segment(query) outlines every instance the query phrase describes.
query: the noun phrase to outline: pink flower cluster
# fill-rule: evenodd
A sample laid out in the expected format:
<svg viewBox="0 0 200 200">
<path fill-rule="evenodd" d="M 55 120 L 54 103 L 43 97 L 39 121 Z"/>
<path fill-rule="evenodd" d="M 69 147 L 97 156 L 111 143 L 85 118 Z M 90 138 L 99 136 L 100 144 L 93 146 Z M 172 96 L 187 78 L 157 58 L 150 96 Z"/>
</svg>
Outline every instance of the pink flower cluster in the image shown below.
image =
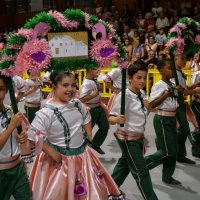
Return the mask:
<svg viewBox="0 0 200 200">
<path fill-rule="evenodd" d="M 104 67 L 108 67 L 110 66 L 112 61 L 118 61 L 118 57 L 119 57 L 117 49 L 118 48 L 116 44 L 115 46 L 108 38 L 104 39 L 98 39 L 92 42 L 91 48 L 90 51 L 90 55 L 100 66 Z M 113 50 L 110 53 L 108 52 L 108 55 L 104 56 L 101 55 L 101 51 L 105 51 L 107 50 L 109 51 L 111 49 Z"/>
<path fill-rule="evenodd" d="M 78 29 L 77 28 L 79 24 L 77 21 L 71 21 L 66 19 L 62 13 L 56 11 L 52 11 L 52 10 L 48 12 L 48 14 L 54 17 L 57 22 L 58 23 L 63 27 L 67 29 L 72 29 L 70 30 L 74 29 Z"/>
<path fill-rule="evenodd" d="M 37 39 L 29 41 L 25 44 L 20 52 L 17 57 L 15 65 L 16 65 L 16 69 L 17 73 L 21 73 L 27 70 L 29 70 L 33 72 L 33 73 L 37 73 L 41 71 L 45 68 L 47 68 L 50 62 L 51 58 L 51 51 L 48 42 L 44 39 Z"/>
<path fill-rule="evenodd" d="M 4 43 L 1 42 L 0 45 L 0 53 L 4 47 Z"/>
</svg>

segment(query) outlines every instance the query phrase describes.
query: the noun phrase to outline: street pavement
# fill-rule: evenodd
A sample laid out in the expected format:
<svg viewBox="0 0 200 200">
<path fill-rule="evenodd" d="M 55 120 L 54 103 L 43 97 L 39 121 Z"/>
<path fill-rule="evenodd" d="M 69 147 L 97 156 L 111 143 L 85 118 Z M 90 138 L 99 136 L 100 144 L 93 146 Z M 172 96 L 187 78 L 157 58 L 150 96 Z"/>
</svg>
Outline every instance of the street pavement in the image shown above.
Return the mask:
<svg viewBox="0 0 200 200">
<path fill-rule="evenodd" d="M 157 195 L 159 200 L 200 200 L 200 159 L 194 158 L 191 154 L 191 145 L 188 140 L 186 144 L 187 147 L 188 157 L 196 161 L 196 165 L 192 165 L 184 164 L 177 163 L 177 166 L 175 171 L 174 178 L 182 182 L 182 186 L 171 186 L 167 185 L 162 182 L 162 166 L 158 166 L 158 167 L 150 171 L 151 177 L 153 184 L 154 189 Z M 102 147 L 106 154 L 104 155 L 99 155 L 97 152 L 97 155 L 103 163 L 108 171 L 112 173 L 114 167 L 118 159 L 121 155 L 120 149 L 113 135 L 113 134 L 117 126 L 110 126 L 109 132 L 105 142 Z M 125 192 L 127 200 L 143 200 L 139 190 L 133 177 L 132 177 L 130 173 L 121 188 L 121 190 Z M 156 151 L 155 142 L 155 135 L 153 125 L 153 114 L 150 114 L 148 118 L 145 135 L 149 142 L 147 150 L 147 154 L 150 154 Z M 23 101 L 19 106 L 20 110 L 23 111 Z M 94 133 L 97 128 L 98 127 L 94 127 Z M 31 167 L 29 165 L 29 170 Z M 193 129 L 193 127 L 190 128 Z"/>
</svg>

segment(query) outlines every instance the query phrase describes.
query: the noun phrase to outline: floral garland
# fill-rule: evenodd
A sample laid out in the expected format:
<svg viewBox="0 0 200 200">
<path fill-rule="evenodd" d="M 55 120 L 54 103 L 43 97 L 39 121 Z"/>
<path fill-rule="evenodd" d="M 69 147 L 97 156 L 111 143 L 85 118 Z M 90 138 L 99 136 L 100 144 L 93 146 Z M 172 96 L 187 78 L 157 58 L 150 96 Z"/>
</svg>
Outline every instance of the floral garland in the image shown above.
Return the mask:
<svg viewBox="0 0 200 200">
<path fill-rule="evenodd" d="M 200 24 L 196 21 L 190 18 L 186 17 L 185 17 L 183 18 L 182 18 L 171 28 L 167 37 L 167 41 L 166 46 L 169 50 L 171 52 L 178 54 L 184 53 L 187 54 L 193 53 L 199 50 L 200 48 L 200 37 L 199 33 L 200 29 Z"/>
<path fill-rule="evenodd" d="M 8 36 L 6 44 L 0 45 L 2 49 L 1 53 L 0 70 L 3 73 L 8 76 L 19 75 L 25 70 L 29 70 L 34 72 L 38 72 L 47 68 L 51 70 L 64 71 L 69 71 L 84 68 L 94 68 L 97 66 L 106 67 L 110 66 L 115 61 L 119 67 L 127 67 L 128 64 L 125 59 L 125 48 L 119 37 L 115 34 L 115 30 L 111 25 L 104 21 L 99 19 L 95 15 L 90 15 L 78 9 L 68 9 L 62 13 L 56 11 L 42 12 L 38 14 L 27 22 L 24 26 L 15 33 Z M 45 37 L 50 30 L 54 32 L 70 31 L 87 31 L 94 35 L 92 33 L 98 29 L 98 27 L 102 37 L 91 39 L 89 45 L 89 58 L 81 60 L 53 59 L 51 56 L 51 51 L 47 40 Z"/>
</svg>

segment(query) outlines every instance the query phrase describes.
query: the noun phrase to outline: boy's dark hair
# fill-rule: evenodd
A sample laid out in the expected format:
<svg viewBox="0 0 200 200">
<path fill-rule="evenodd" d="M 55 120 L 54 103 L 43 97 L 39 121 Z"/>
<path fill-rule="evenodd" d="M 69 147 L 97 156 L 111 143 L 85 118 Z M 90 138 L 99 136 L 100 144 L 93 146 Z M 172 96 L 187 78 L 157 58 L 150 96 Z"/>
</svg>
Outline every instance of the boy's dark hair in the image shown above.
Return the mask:
<svg viewBox="0 0 200 200">
<path fill-rule="evenodd" d="M 139 71 L 146 71 L 147 73 L 147 67 L 146 63 L 142 62 L 137 62 L 139 63 L 130 64 L 128 68 L 128 74 L 130 77 L 134 77 L 132 76 L 137 73 Z"/>
<path fill-rule="evenodd" d="M 53 84 L 56 86 L 59 82 L 61 82 L 63 78 L 68 77 L 74 77 L 74 75 L 70 72 L 52 72 L 50 76 L 50 80 L 52 83 Z"/>
<path fill-rule="evenodd" d="M 163 59 L 159 59 L 157 63 L 157 68 L 160 72 L 161 68 L 162 70 L 164 66 L 168 65 L 172 66 L 172 63 L 170 59 L 168 58 L 161 58 Z"/>
<path fill-rule="evenodd" d="M 8 81 L 7 77 L 0 72 L 0 80 L 3 80 L 4 84 L 5 82 L 6 90 L 8 89 L 7 86 L 7 81 Z"/>
</svg>

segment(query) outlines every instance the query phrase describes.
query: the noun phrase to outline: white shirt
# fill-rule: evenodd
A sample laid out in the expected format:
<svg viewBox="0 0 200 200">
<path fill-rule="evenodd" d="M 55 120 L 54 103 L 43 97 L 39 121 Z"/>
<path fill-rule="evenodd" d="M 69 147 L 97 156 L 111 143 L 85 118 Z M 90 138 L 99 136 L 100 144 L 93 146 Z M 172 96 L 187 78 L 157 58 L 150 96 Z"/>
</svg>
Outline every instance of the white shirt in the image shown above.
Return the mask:
<svg viewBox="0 0 200 200">
<path fill-rule="evenodd" d="M 176 70 L 177 71 L 177 75 L 178 77 L 179 83 L 182 87 L 182 88 L 186 89 L 187 87 L 186 80 L 187 82 L 187 77 L 186 76 L 182 71 Z M 175 79 L 172 79 L 172 81 L 175 85 Z"/>
<path fill-rule="evenodd" d="M 161 80 L 157 82 L 152 86 L 150 96 L 150 102 L 151 102 L 155 100 L 161 96 L 164 92 L 169 90 L 170 88 L 170 86 L 162 80 Z M 156 107 L 159 109 L 167 111 L 168 110 L 172 110 L 176 109 L 178 105 L 177 104 L 177 99 L 173 97 L 169 97 L 167 98 L 159 105 Z"/>
<path fill-rule="evenodd" d="M 139 99 L 137 94 L 133 93 L 130 89 L 126 89 L 125 106 L 125 117 L 126 121 L 125 122 L 124 127 L 120 127 L 120 125 L 117 125 L 119 129 L 124 130 L 122 131 L 129 132 L 144 133 L 145 129 L 147 114 L 147 109 L 144 107 L 143 109 L 142 106 L 141 102 Z M 117 96 L 114 101 L 113 107 L 111 108 L 110 115 L 114 115 L 115 116 L 120 115 L 121 101 L 121 91 Z M 142 97 L 144 97 L 144 94 L 142 94 Z"/>
<path fill-rule="evenodd" d="M 14 130 L 10 136 L 9 137 L 2 149 L 0 151 L 0 159 L 13 156 L 20 154 L 20 150 L 19 145 L 16 139 L 17 130 L 15 128 Z M 4 118 L 2 115 L 2 111 L 0 114 L 0 135 L 2 134 L 5 129 L 6 131 L 6 127 L 3 127 L 2 125 L 3 121 L 5 124 L 6 119 L 4 114 Z M 6 105 L 5 109 L 7 110 L 6 114 L 7 112 L 7 117 L 10 118 L 12 114 L 11 115 L 11 111 Z"/>
<path fill-rule="evenodd" d="M 11 79 L 13 80 L 13 84 L 15 92 L 25 92 L 25 83 L 23 79 L 19 76 L 15 76 Z M 9 105 L 7 106 L 11 105 L 11 101 L 9 92 L 7 92 L 5 96 L 4 101 L 3 100 L 4 105 Z"/>
<path fill-rule="evenodd" d="M 196 71 L 198 72 L 194 72 L 191 80 L 191 84 L 193 84 L 200 81 L 200 71 Z M 193 101 L 194 99 L 196 99 L 194 100 L 200 102 L 200 93 L 196 93 L 194 98 L 194 96 L 192 96 Z"/>
<path fill-rule="evenodd" d="M 85 78 L 84 79 L 82 85 L 80 89 L 80 94 L 79 98 L 82 98 L 86 96 L 91 95 L 94 90 L 98 89 L 97 86 L 97 85 L 94 80 L 89 79 Z M 89 104 L 95 104 L 100 102 L 100 91 L 99 94 L 97 96 L 90 100 L 84 103 Z"/>
<path fill-rule="evenodd" d="M 103 79 L 106 83 L 108 80 L 106 79 L 108 79 L 112 80 L 113 84 L 114 87 L 120 89 L 121 91 L 122 83 L 122 70 L 119 68 L 115 68 L 113 69 L 109 72 L 103 77 Z M 129 83 L 128 82 L 128 78 L 126 78 L 126 85 L 127 87 Z"/>
<path fill-rule="evenodd" d="M 162 18 L 164 19 L 158 18 L 156 21 L 156 25 L 157 29 L 164 28 L 169 26 L 169 21 L 167 17 Z"/>
<path fill-rule="evenodd" d="M 34 91 L 30 94 L 26 96 L 25 101 L 26 102 L 34 103 L 38 103 L 41 102 L 42 98 L 42 94 L 40 86 L 39 88 Z M 33 86 L 35 86 L 36 82 L 30 79 L 26 79 L 25 82 L 26 87 L 27 89 Z"/>
<path fill-rule="evenodd" d="M 69 127 L 70 136 L 70 140 L 69 147 L 72 148 L 77 148 L 81 146 L 83 144 L 84 140 L 84 132 L 83 125 L 84 125 L 90 122 L 91 118 L 90 114 L 89 113 L 86 109 L 84 105 L 77 99 L 75 100 L 79 102 L 79 105 L 81 110 L 81 114 L 78 109 L 75 105 L 75 101 L 73 100 L 72 99 L 69 103 L 63 104 L 59 104 L 51 103 L 51 101 L 50 100 L 47 104 L 51 105 L 55 107 L 60 111 L 67 122 Z M 65 147 L 67 146 L 65 142 L 64 129 L 61 123 L 58 119 L 53 110 L 49 108 L 43 107 L 42 109 L 37 112 L 35 117 L 28 131 L 28 133 L 29 139 L 35 141 L 35 130 L 39 130 L 46 134 L 48 139 L 51 143 L 60 147 Z"/>
</svg>

